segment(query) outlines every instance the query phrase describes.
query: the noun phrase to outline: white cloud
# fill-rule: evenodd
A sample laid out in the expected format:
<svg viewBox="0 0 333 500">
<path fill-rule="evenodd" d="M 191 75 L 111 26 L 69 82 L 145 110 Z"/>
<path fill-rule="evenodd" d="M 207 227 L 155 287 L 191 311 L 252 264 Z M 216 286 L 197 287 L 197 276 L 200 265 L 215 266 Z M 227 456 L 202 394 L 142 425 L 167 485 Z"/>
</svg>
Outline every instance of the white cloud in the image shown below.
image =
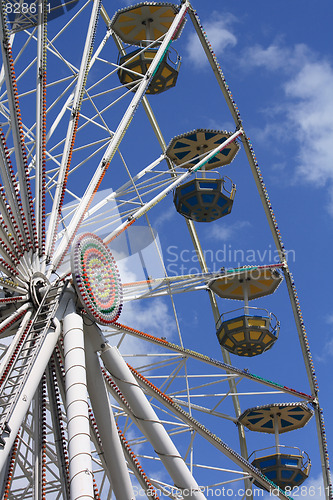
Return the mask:
<svg viewBox="0 0 333 500">
<path fill-rule="evenodd" d="M 333 214 L 333 96 L 332 92 L 333 84 L 333 67 L 331 62 L 319 57 L 304 44 L 300 44 L 290 47 L 285 46 L 281 40 L 277 40 L 266 48 L 258 45 L 248 48 L 241 62 L 244 68 L 262 68 L 270 72 L 279 72 L 279 79 L 282 83 L 281 88 L 283 96 L 279 103 L 264 111 L 270 120 L 264 128 L 259 137 L 276 141 L 277 137 L 280 143 L 293 139 L 295 143 L 296 154 L 292 160 L 295 165 L 295 182 L 309 182 L 319 187 L 326 185 L 328 190 L 329 202 L 328 210 Z"/>
<path fill-rule="evenodd" d="M 175 340 L 176 325 L 174 318 L 165 301 L 161 299 L 146 299 L 143 301 L 135 301 L 125 303 L 123 310 L 118 321 L 119 323 L 160 338 L 165 336 L 169 342 Z M 108 339 L 111 345 L 117 346 L 120 341 L 119 349 L 125 360 L 132 366 L 136 368 L 147 364 L 151 365 L 161 359 L 154 355 L 161 352 L 159 347 L 152 343 L 128 334 L 122 339 L 123 333 L 115 331 L 112 327 L 104 330 L 104 334 Z M 149 371 L 145 371 L 145 376 L 149 377 Z M 165 356 L 168 356 L 168 350 L 164 350 Z"/>
<path fill-rule="evenodd" d="M 154 228 L 160 230 L 162 226 L 169 223 L 173 219 L 177 216 L 177 212 L 176 212 L 174 204 L 172 204 L 169 208 L 163 211 L 154 221 Z"/>
<path fill-rule="evenodd" d="M 329 192 L 329 200 L 327 208 L 329 213 L 333 218 L 333 187 L 331 186 L 330 185 Z"/>
<path fill-rule="evenodd" d="M 283 45 L 283 42 L 281 38 L 277 38 L 272 44 L 265 48 L 258 44 L 248 48 L 244 53 L 244 54 L 240 61 L 242 66 L 250 68 L 257 67 L 261 67 L 271 71 L 281 70 L 289 74 L 291 68 L 300 68 L 311 56 L 311 50 L 304 44 L 297 44 L 292 48 Z"/>
<path fill-rule="evenodd" d="M 245 66 L 251 66 L 264 67 L 267 69 L 274 70 L 279 69 L 283 65 L 283 61 L 285 58 L 285 50 L 282 49 L 275 44 L 272 44 L 266 49 L 258 45 L 249 48 L 244 56 L 241 60 L 241 63 Z"/>
<path fill-rule="evenodd" d="M 226 120 L 225 117 L 222 118 L 218 120 L 212 117 L 208 117 L 208 128 L 215 130 L 219 130 L 234 131 L 235 127 L 235 125 L 233 121 Z"/>
<path fill-rule="evenodd" d="M 333 82 L 333 68 L 328 62 L 324 61 L 306 63 L 296 75 L 285 84 L 285 92 L 287 97 L 294 100 L 294 105 L 286 111 L 289 122 L 295 130 L 299 148 L 297 172 L 306 180 L 312 181 L 321 186 L 328 181 L 333 181 L 333 152 L 332 148 L 333 134 L 333 98 L 332 94 Z"/>
<path fill-rule="evenodd" d="M 157 233 L 151 233 L 150 228 L 143 226 L 127 233 L 129 243 L 125 240 L 117 249 L 113 249 L 113 254 L 116 259 L 121 278 L 122 284 L 131 283 L 147 279 L 147 274 L 153 277 L 163 277 L 164 273 L 162 264 L 160 260 L 161 250 Z M 119 320 L 120 323 L 157 337 L 167 337 L 170 342 L 176 330 L 175 319 L 171 310 L 168 306 L 168 299 L 156 298 L 147 298 L 141 300 L 125 301 Z M 156 352 L 156 346 L 128 334 L 122 341 L 120 348 L 121 352 L 127 354 L 134 353 L 135 357 Z M 113 345 L 117 345 L 123 335 L 118 333 L 111 327 L 105 334 Z"/>
<path fill-rule="evenodd" d="M 333 355 L 333 338 L 330 338 L 327 336 L 325 340 L 326 340 L 320 355 L 319 353 L 316 354 L 315 357 L 318 362 L 327 362 Z M 326 318 L 326 322 L 329 326 L 333 324 L 333 315 L 328 315 Z M 328 330 L 328 335 L 332 336 L 332 327 L 326 330 Z"/>
<path fill-rule="evenodd" d="M 231 239 L 238 234 L 239 230 L 246 228 L 251 226 L 250 222 L 246 221 L 238 221 L 228 226 L 219 224 L 211 224 L 209 230 L 207 237 L 220 241 L 226 241 Z"/>
<path fill-rule="evenodd" d="M 331 340 L 325 344 L 325 346 L 324 351 L 326 356 L 330 356 L 330 358 L 333 354 L 333 339 Z"/>
<path fill-rule="evenodd" d="M 203 25 L 213 49 L 217 55 L 222 53 L 227 48 L 234 47 L 237 43 L 237 39 L 230 29 L 230 25 L 235 21 L 235 17 L 229 14 L 224 16 L 214 11 L 210 20 L 204 22 Z M 189 59 L 195 66 L 200 67 L 207 63 L 207 59 L 201 46 L 199 39 L 195 33 L 192 33 L 188 36 L 186 52 Z"/>
<path fill-rule="evenodd" d="M 165 301 L 159 298 L 157 299 L 145 299 L 141 301 L 133 301 L 125 304 L 120 320 L 121 322 L 150 334 L 160 337 L 167 336 L 170 341 L 175 331 L 175 323 L 173 317 L 170 313 L 167 305 Z"/>
<path fill-rule="evenodd" d="M 328 315 L 326 319 L 326 322 L 329 324 L 333 324 L 333 314 L 329 315 Z"/>
</svg>

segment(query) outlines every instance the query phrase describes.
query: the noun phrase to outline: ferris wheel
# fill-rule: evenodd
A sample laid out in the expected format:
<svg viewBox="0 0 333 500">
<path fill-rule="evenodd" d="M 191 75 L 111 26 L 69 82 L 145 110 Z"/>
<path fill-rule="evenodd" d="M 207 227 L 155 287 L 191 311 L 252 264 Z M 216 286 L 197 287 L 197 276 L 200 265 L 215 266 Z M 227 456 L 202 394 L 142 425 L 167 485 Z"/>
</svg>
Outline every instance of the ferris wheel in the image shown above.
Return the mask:
<svg viewBox="0 0 333 500">
<path fill-rule="evenodd" d="M 112 12 L 98 0 L 53 5 L 44 0 L 29 3 L 1 2 L 1 34 L 0 111 L 1 115 L 0 188 L 0 348 L 0 494 L 2 499 L 130 499 L 144 495 L 155 498 L 205 498 L 213 495 L 251 498 L 256 487 L 283 499 L 292 498 L 292 491 L 309 481 L 311 459 L 291 431 L 305 428 L 317 442 L 323 480 L 322 497 L 333 499 L 322 409 L 318 400 L 318 387 L 295 286 L 287 261 L 286 254 L 263 179 L 237 107 L 197 13 L 187 0 L 179 4 L 143 2 Z M 279 256 L 279 262 L 209 271 L 205 258 L 206 242 L 198 236 L 200 227 L 219 220 L 224 224 L 237 201 L 235 182 L 226 175 L 222 177 L 223 168 L 235 162 L 242 153 L 247 158 Z M 164 137 L 162 129 L 169 121 L 168 111 L 154 113 L 154 100 L 163 99 L 164 111 L 168 97 L 181 83 L 181 59 L 173 46 L 187 28 L 186 20 L 196 32 L 236 126 L 234 131 L 196 128 Z M 306 372 L 309 392 L 262 374 L 259 359 L 274 351 L 277 363 L 284 363 L 279 345 L 283 328 L 269 308 L 269 301 L 283 288 L 287 289 L 300 346 L 298 362 Z M 164 216 L 167 206 L 178 212 L 174 231 L 185 251 L 190 240 L 201 271 L 169 274 L 163 258 L 164 244 L 151 223 L 154 214 Z M 204 317 L 204 333 L 181 321 L 185 298 L 196 303 Z M 258 360 L 256 372 L 243 368 L 245 360 Z M 205 345 L 209 335 L 216 345 L 214 357 Z M 265 307 L 251 306 L 257 298 Z"/>
</svg>

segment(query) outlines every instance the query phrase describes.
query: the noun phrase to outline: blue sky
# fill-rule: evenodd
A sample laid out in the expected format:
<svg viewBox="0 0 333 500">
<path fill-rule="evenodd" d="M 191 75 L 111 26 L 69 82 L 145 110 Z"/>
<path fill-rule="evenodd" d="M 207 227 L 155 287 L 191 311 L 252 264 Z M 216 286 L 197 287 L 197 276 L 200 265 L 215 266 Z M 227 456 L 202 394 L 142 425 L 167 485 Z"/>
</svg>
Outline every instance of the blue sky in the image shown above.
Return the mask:
<svg viewBox="0 0 333 500">
<path fill-rule="evenodd" d="M 333 348 L 330 276 L 332 272 L 331 252 L 333 205 L 333 171 L 331 146 L 333 137 L 333 64 L 331 34 L 333 6 L 329 1 L 312 2 L 295 0 L 291 2 L 217 2 L 198 0 L 193 2 L 221 65 L 243 119 L 244 128 L 251 139 L 265 180 L 286 248 L 290 251 L 290 267 L 295 277 L 320 387 L 320 400 L 324 408 L 329 449 L 333 446 L 331 415 L 333 410 L 331 390 Z M 181 37 L 174 45 L 183 58 L 179 79 L 175 89 L 150 99 L 166 138 L 201 127 L 234 131 L 234 126 L 189 20 Z M 248 259 L 251 251 L 266 265 L 274 255 L 274 246 L 258 195 L 244 154 L 240 153 L 234 162 L 223 171 L 236 182 L 238 188 L 231 216 L 208 225 L 198 223 L 197 228 L 207 254 L 210 268 L 251 263 Z M 284 285 L 274 296 L 262 300 L 262 304 L 274 312 L 281 321 L 280 345 L 260 357 L 246 362 L 254 372 L 307 392 L 308 387 L 286 291 Z M 181 224 L 169 198 L 150 217 L 158 232 L 170 274 L 175 271 L 173 251 L 180 255 L 181 248 L 191 248 L 189 238 L 174 229 L 176 224 Z M 211 341 L 200 343 L 200 336 L 208 317 L 197 306 L 197 299 L 184 296 L 179 302 L 182 330 L 195 328 L 198 339 L 195 343 L 205 351 L 215 349 L 218 358 L 218 346 L 211 327 Z M 313 459 L 312 475 L 306 485 L 319 484 L 320 467 L 315 440 L 315 427 L 312 421 L 310 441 L 306 432 L 296 431 L 290 441 L 306 449 Z M 184 272 L 199 270 L 198 265 L 187 252 L 181 259 Z M 243 367 L 245 360 L 232 358 L 235 365 Z M 224 261 L 230 249 L 232 258 Z"/>
</svg>

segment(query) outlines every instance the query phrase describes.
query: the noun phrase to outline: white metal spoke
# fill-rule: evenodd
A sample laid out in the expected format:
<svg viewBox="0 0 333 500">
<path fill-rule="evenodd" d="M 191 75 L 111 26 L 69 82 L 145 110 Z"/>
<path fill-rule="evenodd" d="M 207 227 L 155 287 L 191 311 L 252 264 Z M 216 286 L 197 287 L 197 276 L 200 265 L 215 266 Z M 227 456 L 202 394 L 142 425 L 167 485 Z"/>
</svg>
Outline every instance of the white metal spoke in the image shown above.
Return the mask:
<svg viewBox="0 0 333 500">
<path fill-rule="evenodd" d="M 46 133 L 46 69 L 47 19 L 45 2 L 41 0 L 38 4 L 38 38 L 37 83 L 36 92 L 37 96 L 36 111 L 36 155 L 35 159 L 36 177 L 36 185 L 35 189 L 36 195 L 36 220 L 38 240 L 42 255 L 45 250 L 45 183 L 45 171 L 46 167 L 45 163 Z"/>
<path fill-rule="evenodd" d="M 91 202 L 120 143 L 132 119 L 137 107 L 141 100 L 149 84 L 154 71 L 158 66 L 175 33 L 178 29 L 179 23 L 188 7 L 186 1 L 182 6 L 171 26 L 168 33 L 161 44 L 155 57 L 149 69 L 146 79 L 141 82 L 124 116 L 116 130 L 104 155 L 103 159 L 98 166 L 94 175 L 89 185 L 86 190 L 82 201 L 69 227 L 68 233 L 61 243 L 54 256 L 55 268 L 61 262 L 67 249 L 76 233 L 78 226 L 82 220 Z"/>
<path fill-rule="evenodd" d="M 3 9 L 3 5 L 1 5 L 1 43 L 8 100 L 11 118 L 11 126 L 13 135 L 13 139 L 18 172 L 21 188 L 21 196 L 24 213 L 24 217 L 26 225 L 26 236 L 28 245 L 38 246 L 35 224 L 34 214 L 28 168 L 24 143 L 24 135 L 23 131 L 19 105 L 17 88 L 12 53 L 6 19 Z"/>
<path fill-rule="evenodd" d="M 88 399 L 85 360 L 83 332 L 83 323 L 82 319 L 75 311 L 75 307 L 73 302 L 69 302 L 68 307 L 68 311 L 64 319 L 64 356 L 65 372 L 66 394 L 66 410 L 68 418 L 69 462 L 70 483 L 71 491 L 71 498 L 75 499 L 84 498 L 94 498 L 93 490 L 92 471 L 88 409 Z"/>
<path fill-rule="evenodd" d="M 60 217 L 60 213 L 62 206 L 64 189 L 67 181 L 66 177 L 68 173 L 70 158 L 74 145 L 76 130 L 78 126 L 78 122 L 85 83 L 91 57 L 91 49 L 93 42 L 99 13 L 100 5 L 100 1 L 95 1 L 92 10 L 84 51 L 82 57 L 80 69 L 78 76 L 72 108 L 72 116 L 67 129 L 66 140 L 64 148 L 64 153 L 62 159 L 61 170 L 58 177 L 58 182 L 52 209 L 50 223 L 50 228 L 47 235 L 46 246 L 46 251 L 48 258 L 52 255 L 55 238 L 55 234 L 57 230 Z"/>
</svg>

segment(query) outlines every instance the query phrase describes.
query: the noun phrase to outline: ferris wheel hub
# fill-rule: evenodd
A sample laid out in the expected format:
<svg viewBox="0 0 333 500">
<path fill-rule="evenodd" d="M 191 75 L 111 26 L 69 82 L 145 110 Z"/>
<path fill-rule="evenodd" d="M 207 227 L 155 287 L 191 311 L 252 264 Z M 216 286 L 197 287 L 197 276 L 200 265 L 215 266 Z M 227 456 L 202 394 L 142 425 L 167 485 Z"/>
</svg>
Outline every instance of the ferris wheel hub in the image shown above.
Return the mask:
<svg viewBox="0 0 333 500">
<path fill-rule="evenodd" d="M 51 284 L 47 278 L 43 273 L 39 272 L 35 272 L 32 276 L 29 283 L 30 295 L 32 301 L 35 307 L 38 308 L 44 295 L 46 288 Z"/>
</svg>

